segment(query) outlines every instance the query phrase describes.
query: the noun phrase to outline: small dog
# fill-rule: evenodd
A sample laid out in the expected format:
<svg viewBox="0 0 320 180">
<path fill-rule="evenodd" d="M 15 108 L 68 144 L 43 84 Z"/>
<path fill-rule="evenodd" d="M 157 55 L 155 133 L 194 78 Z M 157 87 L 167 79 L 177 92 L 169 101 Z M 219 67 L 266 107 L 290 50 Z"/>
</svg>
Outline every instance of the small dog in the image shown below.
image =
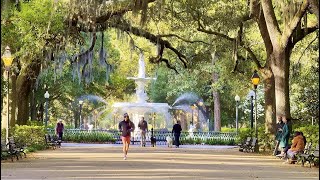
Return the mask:
<svg viewBox="0 0 320 180">
<path fill-rule="evenodd" d="M 156 138 L 155 137 L 151 137 L 151 146 L 154 147 L 156 146 Z"/>
<path fill-rule="evenodd" d="M 166 137 L 166 142 L 168 147 L 172 148 L 173 142 L 172 138 L 169 136 Z"/>
</svg>

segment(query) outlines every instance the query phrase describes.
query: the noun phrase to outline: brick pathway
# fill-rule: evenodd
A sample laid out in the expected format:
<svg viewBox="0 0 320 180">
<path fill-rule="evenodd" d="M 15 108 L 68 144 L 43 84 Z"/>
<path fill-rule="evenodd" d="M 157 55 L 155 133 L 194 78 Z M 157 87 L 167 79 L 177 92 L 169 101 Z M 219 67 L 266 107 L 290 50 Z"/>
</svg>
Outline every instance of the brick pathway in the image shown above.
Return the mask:
<svg viewBox="0 0 320 180">
<path fill-rule="evenodd" d="M 137 146 L 131 146 L 127 160 L 123 160 L 121 149 L 121 145 L 113 145 L 63 144 L 62 148 L 55 150 L 50 150 L 42 151 L 28 155 L 27 159 L 12 162 L 1 162 L 1 179 L 54 179 L 58 180 L 95 179 L 114 179 L 118 180 L 139 179 L 154 179 L 158 180 L 175 179 L 191 180 L 206 179 L 216 180 L 221 179 L 239 180 L 237 179 L 249 180 L 253 179 L 274 180 L 291 180 L 295 179 L 300 180 L 319 179 L 319 168 L 300 167 L 300 165 L 294 165 L 282 164 L 282 161 L 271 156 L 266 156 L 255 154 L 239 152 L 236 148 L 228 148 L 224 146 L 183 146 L 179 149 L 173 148 L 168 148 L 164 146 L 142 148 Z"/>
</svg>

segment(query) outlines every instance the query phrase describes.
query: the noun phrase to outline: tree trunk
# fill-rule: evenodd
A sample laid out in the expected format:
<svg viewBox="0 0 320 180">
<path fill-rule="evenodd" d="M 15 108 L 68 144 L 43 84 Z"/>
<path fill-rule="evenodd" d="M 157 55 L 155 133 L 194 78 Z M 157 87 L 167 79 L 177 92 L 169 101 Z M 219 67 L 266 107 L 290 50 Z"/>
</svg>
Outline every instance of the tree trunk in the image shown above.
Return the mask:
<svg viewBox="0 0 320 180">
<path fill-rule="evenodd" d="M 32 120 L 36 120 L 36 112 L 37 108 L 36 107 L 35 92 L 35 87 L 34 89 L 35 84 L 33 82 L 32 90 L 30 96 L 30 119 Z"/>
<path fill-rule="evenodd" d="M 221 131 L 221 126 L 220 103 L 220 96 L 218 91 L 217 90 L 213 90 L 212 95 L 213 93 L 214 103 L 214 131 Z M 213 71 L 212 76 L 212 82 L 213 84 L 217 82 L 219 78 L 219 76 L 217 72 Z M 212 57 L 212 62 L 213 66 L 214 66 L 216 59 L 214 56 L 215 56 L 213 52 Z"/>
<path fill-rule="evenodd" d="M 74 126 L 75 124 L 74 128 L 78 128 L 79 115 L 78 111 L 74 110 L 73 109 L 74 119 Z"/>
<path fill-rule="evenodd" d="M 40 72 L 41 63 L 41 59 L 36 59 L 22 69 L 21 70 L 19 76 L 18 75 L 16 86 L 17 84 L 17 98 L 19 99 L 18 108 L 18 113 L 17 118 L 18 124 L 23 125 L 27 124 L 27 122 L 29 118 L 29 97 L 31 93 L 31 89 L 33 85 L 33 83 L 32 79 L 36 79 Z"/>
<path fill-rule="evenodd" d="M 274 77 L 271 68 L 268 68 L 266 67 L 261 70 L 264 81 L 264 88 L 265 112 L 265 131 L 268 133 L 275 133 L 276 116 L 275 99 L 275 88 Z"/>
<path fill-rule="evenodd" d="M 186 114 L 185 112 L 181 113 L 180 114 L 181 126 L 183 131 L 187 131 L 188 129 L 188 124 Z"/>
<path fill-rule="evenodd" d="M 16 122 L 16 107 L 17 103 L 16 92 L 16 83 L 17 77 L 14 73 L 11 77 L 11 91 L 10 95 L 11 103 L 10 102 L 11 109 L 10 126 L 13 127 L 15 126 Z"/>
<path fill-rule="evenodd" d="M 18 106 L 18 110 L 17 121 L 19 125 L 26 125 L 29 117 L 29 98 L 31 86 L 31 82 L 29 80 L 26 71 L 25 73 L 26 69 L 25 71 L 21 72 L 17 79 L 17 96 L 19 100 Z"/>
<path fill-rule="evenodd" d="M 220 111 L 220 96 L 218 92 L 217 91 L 213 91 L 214 103 L 214 131 L 221 131 L 221 126 Z"/>
<path fill-rule="evenodd" d="M 286 116 L 287 118 L 291 118 L 290 112 L 289 91 L 289 68 L 290 64 L 289 59 L 289 53 L 288 48 L 284 49 L 280 48 L 274 48 L 273 56 L 271 57 L 272 61 L 271 66 L 272 72 L 274 73 L 275 85 L 276 108 L 276 115 L 282 116 Z"/>
</svg>

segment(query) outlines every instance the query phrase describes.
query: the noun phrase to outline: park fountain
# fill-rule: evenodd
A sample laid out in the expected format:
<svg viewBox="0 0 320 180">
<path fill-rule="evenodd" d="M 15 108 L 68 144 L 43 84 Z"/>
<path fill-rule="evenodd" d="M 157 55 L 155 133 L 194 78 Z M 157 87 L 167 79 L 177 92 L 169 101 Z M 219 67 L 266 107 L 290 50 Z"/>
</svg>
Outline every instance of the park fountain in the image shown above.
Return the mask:
<svg viewBox="0 0 320 180">
<path fill-rule="evenodd" d="M 181 110 L 185 113 L 187 113 L 191 115 L 192 116 L 196 115 L 196 118 L 195 117 L 191 117 L 192 120 L 189 122 L 185 122 L 190 125 L 188 127 L 188 131 L 191 135 L 195 131 L 202 131 L 206 129 L 208 129 L 209 121 L 208 123 L 208 118 L 206 114 L 206 109 L 204 105 L 203 107 L 203 100 L 196 94 L 192 92 L 188 92 L 179 96 L 173 104 L 172 106 L 172 110 Z M 196 119 L 196 121 L 194 121 L 194 125 L 190 122 L 194 120 L 192 119 Z"/>
<path fill-rule="evenodd" d="M 105 104 L 99 107 L 94 109 L 94 111 L 92 111 L 92 113 L 85 117 L 86 116 L 81 117 L 85 120 L 83 120 L 84 125 L 83 123 L 82 125 L 80 121 L 80 129 L 86 129 L 87 126 L 85 125 L 93 125 L 94 123 L 94 127 L 97 128 L 97 125 L 96 125 L 98 117 L 103 113 L 107 111 L 107 108 L 106 108 L 108 104 L 102 97 L 95 95 L 90 94 L 86 95 L 83 95 L 77 98 L 75 101 L 77 104 L 77 106 L 80 100 L 83 101 L 94 103 L 94 104 L 98 103 L 102 103 Z"/>
<path fill-rule="evenodd" d="M 149 125 L 154 125 L 154 121 L 152 121 L 153 116 L 155 113 L 157 117 L 164 119 L 164 121 L 161 128 L 171 128 L 173 125 L 172 119 L 168 109 L 172 108 L 166 103 L 153 103 L 147 102 L 148 98 L 145 89 L 146 83 L 151 80 L 155 80 L 156 78 L 145 77 L 145 65 L 143 53 L 141 51 L 139 59 L 139 64 L 138 77 L 129 77 L 126 79 L 131 79 L 135 81 L 136 85 L 136 102 L 117 102 L 113 104 L 114 114 L 121 114 L 125 113 L 125 112 L 129 114 L 130 118 L 136 126 L 135 133 L 139 129 L 137 128 L 140 117 L 144 116 Z"/>
</svg>

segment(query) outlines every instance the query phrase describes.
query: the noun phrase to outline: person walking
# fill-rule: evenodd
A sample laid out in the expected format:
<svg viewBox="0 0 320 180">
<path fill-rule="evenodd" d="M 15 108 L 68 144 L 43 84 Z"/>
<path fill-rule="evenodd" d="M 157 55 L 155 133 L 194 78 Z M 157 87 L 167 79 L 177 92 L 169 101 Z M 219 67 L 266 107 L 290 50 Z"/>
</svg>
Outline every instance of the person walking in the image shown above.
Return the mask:
<svg viewBox="0 0 320 180">
<path fill-rule="evenodd" d="M 63 125 L 62 120 L 59 120 L 57 124 L 56 125 L 55 129 L 56 131 L 56 135 L 58 136 L 58 140 L 62 141 L 63 134 L 64 128 L 64 123 Z"/>
<path fill-rule="evenodd" d="M 284 155 L 285 154 L 287 149 L 288 149 L 288 143 L 290 135 L 289 126 L 288 128 L 287 120 L 285 116 L 284 117 L 283 115 L 282 120 L 284 124 L 282 128 L 282 130 L 279 146 L 282 150 L 282 153 L 280 154 Z"/>
<path fill-rule="evenodd" d="M 118 128 L 119 126 L 119 130 L 121 133 L 121 137 L 123 145 L 124 161 L 125 159 L 126 161 L 129 148 L 130 143 L 131 133 L 132 132 L 134 131 L 135 127 L 134 123 L 131 120 L 130 122 L 129 115 L 126 113 L 124 113 L 124 120 L 120 122 Z"/>
<path fill-rule="evenodd" d="M 148 125 L 146 121 L 145 121 L 143 116 L 142 116 L 138 125 L 139 129 L 140 129 L 141 137 L 141 146 L 144 147 L 145 147 L 146 143 L 146 133 L 148 130 Z"/>
<path fill-rule="evenodd" d="M 281 138 L 282 130 L 284 123 L 282 122 L 282 118 L 281 116 L 277 116 L 276 131 L 277 131 L 275 137 L 275 146 L 274 153 L 273 153 L 275 157 L 278 153 L 279 145 Z"/>
<path fill-rule="evenodd" d="M 174 136 L 175 147 L 178 148 L 179 148 L 180 143 L 179 140 L 182 129 L 180 124 L 181 124 L 179 120 L 178 120 L 176 124 L 173 126 L 172 133 Z"/>
</svg>

